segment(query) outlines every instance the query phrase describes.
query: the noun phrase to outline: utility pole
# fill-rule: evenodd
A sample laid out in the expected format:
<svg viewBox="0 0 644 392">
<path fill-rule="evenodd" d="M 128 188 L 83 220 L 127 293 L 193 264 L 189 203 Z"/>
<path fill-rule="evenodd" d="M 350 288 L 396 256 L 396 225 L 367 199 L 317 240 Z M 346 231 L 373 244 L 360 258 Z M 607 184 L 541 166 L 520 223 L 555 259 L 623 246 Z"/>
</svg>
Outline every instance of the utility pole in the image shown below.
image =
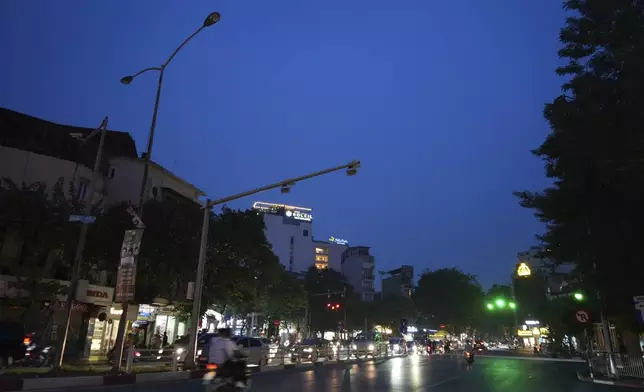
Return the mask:
<svg viewBox="0 0 644 392">
<path fill-rule="evenodd" d="M 83 141 L 83 145 L 91 138 L 100 132 L 100 139 L 95 159 L 89 190 L 89 194 L 86 199 L 83 214 L 84 219 L 82 223 L 74 259 L 70 284 L 66 302 L 65 303 L 66 319 L 63 332 L 62 340 L 59 348 L 56 352 L 56 358 L 54 362 L 55 369 L 59 370 L 63 363 L 64 352 L 66 347 L 71 319 L 73 304 L 77 293 L 80 271 L 86 240 L 89 224 L 88 220 L 92 211 L 97 179 L 100 173 L 100 166 L 105 138 L 107 131 L 108 117 L 105 117 L 98 128 L 87 136 Z"/>
<path fill-rule="evenodd" d="M 206 258 L 206 252 L 209 230 L 210 212 L 212 208 L 241 198 L 276 188 L 281 188 L 282 193 L 288 193 L 293 186 L 298 182 L 345 169 L 348 176 L 356 175 L 360 165 L 360 161 L 352 161 L 346 164 L 326 169 L 298 177 L 288 179 L 272 184 L 216 200 L 207 199 L 204 208 L 204 214 L 202 228 L 196 280 L 195 285 L 195 296 L 191 316 L 191 324 L 193 327 L 194 333 L 190 335 L 190 339 L 186 357 L 185 358 L 184 367 L 189 369 L 195 366 L 194 362 L 197 346 L 197 333 L 196 329 L 199 320 L 201 303 L 201 296 L 203 284 L 203 277 Z"/>
</svg>

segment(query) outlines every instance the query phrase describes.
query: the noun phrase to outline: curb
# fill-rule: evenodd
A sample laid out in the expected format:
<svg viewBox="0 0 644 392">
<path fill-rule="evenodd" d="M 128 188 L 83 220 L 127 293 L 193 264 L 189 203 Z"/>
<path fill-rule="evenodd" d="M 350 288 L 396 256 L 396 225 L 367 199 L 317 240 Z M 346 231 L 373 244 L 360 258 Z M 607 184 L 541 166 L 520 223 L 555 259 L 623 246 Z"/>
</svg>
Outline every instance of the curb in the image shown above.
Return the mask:
<svg viewBox="0 0 644 392">
<path fill-rule="evenodd" d="M 639 388 L 644 388 L 644 382 L 636 383 L 630 383 L 610 380 L 594 378 L 583 376 L 578 370 L 577 377 L 579 381 L 598 384 L 618 386 L 624 387 Z"/>
<path fill-rule="evenodd" d="M 0 392 L 34 390 L 61 389 L 69 389 L 81 387 L 91 387 L 125 385 L 148 383 L 168 382 L 201 379 L 207 371 L 205 370 L 194 370 L 190 371 L 165 372 L 151 373 L 141 373 L 117 375 L 54 377 L 30 378 L 20 379 L 16 378 L 6 379 L 0 379 Z M 348 362 L 331 363 L 317 362 L 317 363 L 302 364 L 298 366 L 288 364 L 281 366 L 267 366 L 261 371 L 257 368 L 250 368 L 258 370 L 250 370 L 256 375 L 269 373 L 289 369 L 295 369 L 303 371 L 310 370 L 320 367 L 327 366 L 334 366 L 343 365 Z"/>
</svg>

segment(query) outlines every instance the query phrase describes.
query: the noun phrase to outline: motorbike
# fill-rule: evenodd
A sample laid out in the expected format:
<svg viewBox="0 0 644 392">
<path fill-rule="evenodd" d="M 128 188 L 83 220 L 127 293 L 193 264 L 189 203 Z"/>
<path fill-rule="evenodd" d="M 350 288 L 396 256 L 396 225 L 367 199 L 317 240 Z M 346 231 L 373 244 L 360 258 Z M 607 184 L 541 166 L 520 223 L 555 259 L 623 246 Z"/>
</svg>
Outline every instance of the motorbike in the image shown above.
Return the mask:
<svg viewBox="0 0 644 392">
<path fill-rule="evenodd" d="M 236 361 L 243 364 L 244 371 L 246 375 L 246 382 L 245 386 L 237 386 L 233 378 L 234 377 L 218 377 L 218 366 L 215 364 L 209 364 L 205 367 L 207 371 L 202 380 L 205 392 L 244 392 L 249 390 L 252 382 L 250 372 L 246 365 L 245 358 L 241 358 Z"/>
<path fill-rule="evenodd" d="M 467 366 L 471 366 L 473 364 L 474 360 L 474 356 L 472 352 L 465 352 L 465 358 Z"/>
<path fill-rule="evenodd" d="M 23 359 L 24 365 L 29 366 L 42 367 L 51 366 L 54 360 L 54 356 L 55 352 L 54 348 L 51 346 L 39 344 L 32 341 L 26 348 L 25 355 Z"/>
</svg>

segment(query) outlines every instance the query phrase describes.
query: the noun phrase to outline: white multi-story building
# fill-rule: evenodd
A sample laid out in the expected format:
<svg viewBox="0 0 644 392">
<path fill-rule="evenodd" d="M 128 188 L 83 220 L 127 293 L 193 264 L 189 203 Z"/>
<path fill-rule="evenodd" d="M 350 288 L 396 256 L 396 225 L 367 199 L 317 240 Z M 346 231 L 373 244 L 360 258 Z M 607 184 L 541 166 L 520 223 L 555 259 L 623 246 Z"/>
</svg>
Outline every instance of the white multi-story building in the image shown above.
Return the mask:
<svg viewBox="0 0 644 392">
<path fill-rule="evenodd" d="M 259 211 L 263 216 L 266 228 L 265 232 L 267 240 L 272 246 L 273 251 L 287 271 L 297 273 L 306 271 L 313 263 L 311 251 L 313 247 L 312 232 L 312 216 L 310 208 L 263 202 L 258 201 L 253 204 L 253 208 Z"/>
<path fill-rule="evenodd" d="M 352 285 L 356 293 L 358 293 L 363 301 L 372 301 L 374 298 L 374 276 L 375 260 L 374 256 L 370 255 L 370 248 L 365 246 L 350 246 L 343 253 L 341 263 L 341 272 L 346 278 L 348 283 Z"/>
<path fill-rule="evenodd" d="M 330 268 L 339 272 L 342 270 L 342 256 L 344 252 L 348 247 L 347 241 L 332 236 L 328 241 L 313 240 L 313 244 L 312 265 L 315 265 L 317 269 L 325 269 Z"/>
</svg>

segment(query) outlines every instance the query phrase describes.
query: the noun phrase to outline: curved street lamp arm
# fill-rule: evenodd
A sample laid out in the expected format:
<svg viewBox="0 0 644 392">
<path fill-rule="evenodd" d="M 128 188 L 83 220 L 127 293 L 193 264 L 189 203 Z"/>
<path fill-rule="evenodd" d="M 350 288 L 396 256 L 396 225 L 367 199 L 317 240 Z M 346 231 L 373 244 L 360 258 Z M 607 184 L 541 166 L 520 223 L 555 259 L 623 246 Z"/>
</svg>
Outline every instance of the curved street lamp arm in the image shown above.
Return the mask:
<svg viewBox="0 0 644 392">
<path fill-rule="evenodd" d="M 162 67 L 150 67 L 142 70 L 133 75 L 132 74 L 132 79 L 133 79 L 142 74 L 149 71 L 161 71 L 162 69 Z"/>
<path fill-rule="evenodd" d="M 162 69 L 168 66 L 168 65 L 181 49 L 194 37 L 204 29 L 203 25 L 202 27 L 201 27 L 185 39 L 174 51 L 166 61 L 161 67 L 161 69 Z"/>
</svg>

